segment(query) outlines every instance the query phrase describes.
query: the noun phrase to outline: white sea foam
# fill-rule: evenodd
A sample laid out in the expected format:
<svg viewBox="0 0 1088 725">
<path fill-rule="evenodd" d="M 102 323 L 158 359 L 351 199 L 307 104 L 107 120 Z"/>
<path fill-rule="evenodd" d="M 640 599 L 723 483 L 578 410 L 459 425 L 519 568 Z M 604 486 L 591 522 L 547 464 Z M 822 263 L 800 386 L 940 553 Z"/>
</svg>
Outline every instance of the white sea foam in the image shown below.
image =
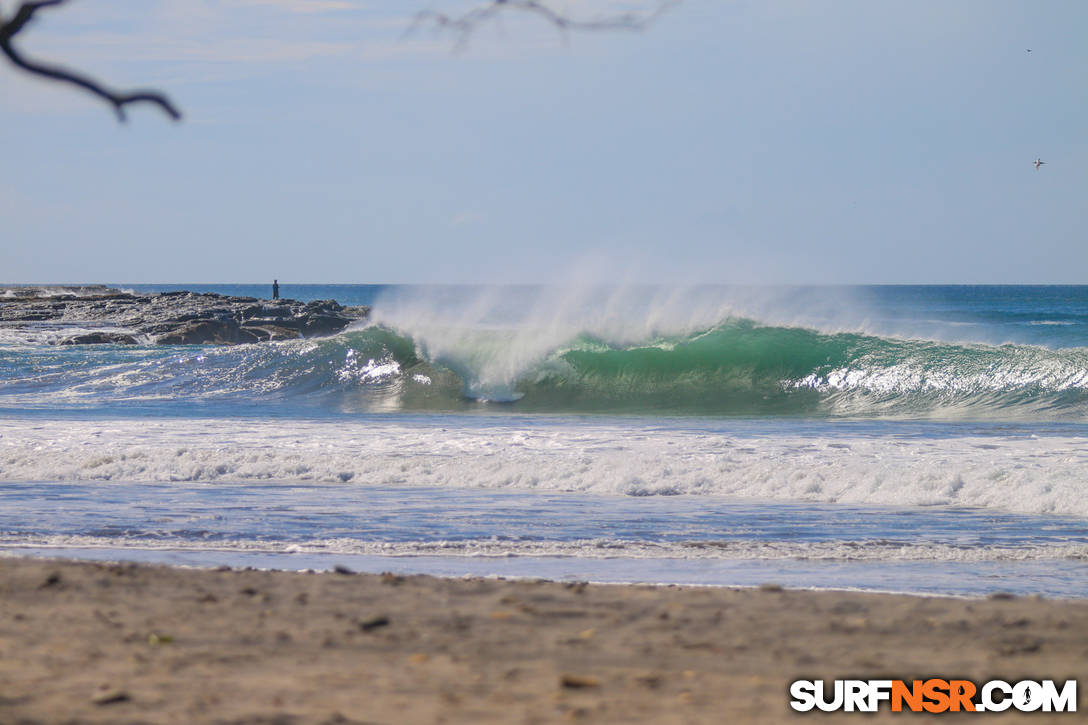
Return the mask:
<svg viewBox="0 0 1088 725">
<path fill-rule="evenodd" d="M 391 358 L 385 358 L 377 360 L 370 358 L 365 364 L 361 364 L 354 350 L 348 349 L 344 365 L 337 370 L 337 378 L 342 381 L 375 382 L 380 381 L 398 376 L 402 370 L 400 364 Z"/>
<path fill-rule="evenodd" d="M 613 539 L 593 539 L 562 541 L 517 541 L 486 539 L 462 541 L 367 541 L 349 538 L 319 538 L 303 542 L 242 539 L 219 539 L 211 541 L 171 538 L 167 540 L 60 534 L 0 537 L 0 547 L 75 549 L 131 549 L 168 551 L 241 552 L 280 554 L 332 554 L 350 556 L 412 557 L 429 556 L 499 558 L 532 557 L 575 557 L 579 559 L 666 559 L 689 560 L 714 559 L 733 561 L 743 560 L 849 562 L 895 561 L 900 562 L 1020 562 L 1061 560 L 1088 560 L 1088 544 L 1056 544 L 1013 546 L 959 546 L 937 543 L 842 541 L 808 542 L 749 540 L 702 542 L 654 542 Z"/>
<path fill-rule="evenodd" d="M 623 424 L 480 425 L 445 430 L 439 423 L 387 422 L 372 418 L 356 423 L 340 421 L 187 420 L 10 420 L 0 422 L 0 481 L 290 481 L 342 484 L 579 491 L 637 496 L 690 494 L 863 504 L 975 506 L 1019 512 L 1088 516 L 1088 439 L 1080 437 L 966 437 L 938 438 L 788 435 L 761 437 Z"/>
</svg>

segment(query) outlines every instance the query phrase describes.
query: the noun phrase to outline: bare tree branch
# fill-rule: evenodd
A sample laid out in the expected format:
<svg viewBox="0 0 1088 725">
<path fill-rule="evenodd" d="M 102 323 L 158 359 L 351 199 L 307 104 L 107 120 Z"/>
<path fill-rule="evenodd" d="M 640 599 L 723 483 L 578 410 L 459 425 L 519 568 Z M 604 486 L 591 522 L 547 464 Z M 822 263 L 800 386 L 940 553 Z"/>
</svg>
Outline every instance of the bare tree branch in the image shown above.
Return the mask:
<svg viewBox="0 0 1088 725">
<path fill-rule="evenodd" d="M 40 8 L 62 5 L 67 0 L 39 0 L 32 2 L 23 2 L 10 21 L 4 22 L 0 17 L 0 50 L 17 67 L 29 73 L 50 79 L 75 85 L 103 99 L 112 105 L 119 121 L 126 121 L 125 105 L 137 103 L 150 103 L 158 106 L 175 121 L 181 119 L 181 113 L 164 94 L 154 91 L 141 90 L 124 93 L 108 89 L 98 82 L 83 75 L 67 69 L 27 59 L 12 45 L 12 40 L 32 19 Z"/>
<path fill-rule="evenodd" d="M 410 30 L 429 24 L 441 30 L 448 30 L 458 35 L 458 47 L 464 46 L 475 29 L 484 23 L 498 17 L 500 13 L 510 10 L 522 11 L 538 16 L 563 33 L 569 30 L 586 31 L 605 31 L 609 30 L 640 31 L 652 24 L 662 13 L 683 0 L 658 0 L 656 9 L 648 13 L 623 13 L 591 19 L 579 19 L 567 16 L 539 0 L 491 0 L 485 4 L 458 15 L 454 15 L 433 11 L 423 11 L 418 14 Z"/>
<path fill-rule="evenodd" d="M 464 45 L 473 31 L 480 25 L 509 10 L 521 11 L 540 17 L 563 33 L 570 30 L 585 31 L 611 30 L 640 31 L 652 24 L 662 13 L 683 0 L 656 0 L 656 9 L 647 13 L 622 13 L 591 19 L 576 19 L 556 10 L 542 0 L 490 0 L 485 3 L 460 15 L 454 15 L 433 11 L 424 11 L 418 14 L 409 31 L 425 24 L 430 24 L 441 30 L 450 30 L 459 36 L 458 46 Z M 126 121 L 125 107 L 129 104 L 146 103 L 155 105 L 174 120 L 179 120 L 182 115 L 167 96 L 158 91 L 142 90 L 123 92 L 112 90 L 95 80 L 75 71 L 62 67 L 28 59 L 13 45 L 13 39 L 35 16 L 40 9 L 64 4 L 67 0 L 28 0 L 23 2 L 11 18 L 5 22 L 0 11 L 0 50 L 15 66 L 28 73 L 77 86 L 109 103 L 120 121 Z"/>
</svg>

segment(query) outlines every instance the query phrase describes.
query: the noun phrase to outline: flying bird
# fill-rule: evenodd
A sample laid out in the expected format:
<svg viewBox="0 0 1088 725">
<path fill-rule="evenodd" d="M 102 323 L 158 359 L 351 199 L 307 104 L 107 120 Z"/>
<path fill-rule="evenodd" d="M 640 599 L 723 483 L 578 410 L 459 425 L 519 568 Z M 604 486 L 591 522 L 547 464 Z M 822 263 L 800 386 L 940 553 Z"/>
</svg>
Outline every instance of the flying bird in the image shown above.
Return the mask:
<svg viewBox="0 0 1088 725">
<path fill-rule="evenodd" d="M 1036 170 L 1038 170 L 1040 166 L 1045 164 L 1048 163 L 1043 161 L 1039 158 L 1037 158 L 1033 163 L 1034 166 Z"/>
</svg>

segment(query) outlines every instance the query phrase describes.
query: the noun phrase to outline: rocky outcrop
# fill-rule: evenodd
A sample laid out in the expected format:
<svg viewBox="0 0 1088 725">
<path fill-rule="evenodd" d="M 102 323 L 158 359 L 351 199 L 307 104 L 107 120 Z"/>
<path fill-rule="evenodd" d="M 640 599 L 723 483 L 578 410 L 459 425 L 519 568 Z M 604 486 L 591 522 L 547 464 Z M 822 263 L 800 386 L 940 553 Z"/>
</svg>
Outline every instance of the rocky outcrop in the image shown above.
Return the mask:
<svg viewBox="0 0 1088 725">
<path fill-rule="evenodd" d="M 217 344 L 226 345 L 332 335 L 369 314 L 369 307 L 346 307 L 333 300 L 318 300 L 305 303 L 290 299 L 264 300 L 251 297 L 235 297 L 211 293 L 171 292 L 156 294 L 134 294 L 99 286 L 49 288 L 15 288 L 0 290 L 0 325 L 9 326 L 109 328 L 62 338 L 58 344 L 134 344 L 141 339 L 164 345 Z"/>
</svg>

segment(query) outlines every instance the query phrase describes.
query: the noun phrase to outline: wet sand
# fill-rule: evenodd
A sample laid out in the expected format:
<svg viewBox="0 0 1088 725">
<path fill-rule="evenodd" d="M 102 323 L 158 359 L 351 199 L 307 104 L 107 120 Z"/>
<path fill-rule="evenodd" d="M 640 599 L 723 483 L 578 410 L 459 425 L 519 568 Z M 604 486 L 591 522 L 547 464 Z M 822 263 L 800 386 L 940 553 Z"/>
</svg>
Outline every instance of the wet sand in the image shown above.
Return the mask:
<svg viewBox="0 0 1088 725">
<path fill-rule="evenodd" d="M 1020 598 L 960 599 L 841 592 L 594 585 L 411 576 L 213 570 L 0 558 L 0 723 L 542 723 L 546 722 L 723 723 L 798 721 L 874 721 L 873 715 L 800 715 L 789 710 L 788 682 L 798 678 L 855 678 L 1076 679 L 1088 684 L 1088 602 Z M 1073 722 L 1083 717 L 1085 698 L 1081 692 L 1079 714 L 986 715 L 985 721 Z M 912 720 L 912 715 L 883 712 L 875 720 Z"/>
</svg>

